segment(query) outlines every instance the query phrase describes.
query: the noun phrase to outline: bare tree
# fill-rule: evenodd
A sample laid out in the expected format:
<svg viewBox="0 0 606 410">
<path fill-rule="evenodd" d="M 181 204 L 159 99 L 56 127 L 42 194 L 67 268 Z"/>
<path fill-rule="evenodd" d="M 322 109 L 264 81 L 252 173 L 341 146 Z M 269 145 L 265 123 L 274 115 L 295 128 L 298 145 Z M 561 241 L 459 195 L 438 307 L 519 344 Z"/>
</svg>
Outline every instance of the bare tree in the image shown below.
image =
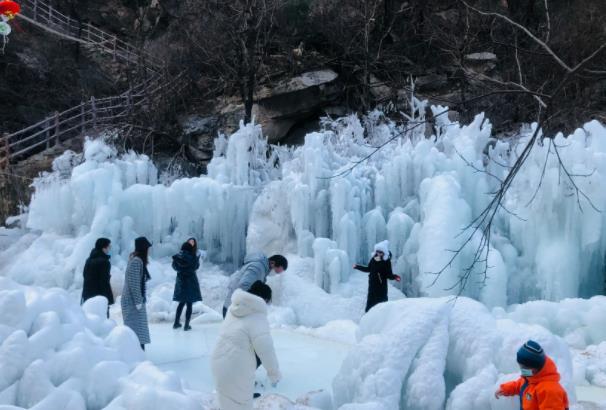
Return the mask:
<svg viewBox="0 0 606 410">
<path fill-rule="evenodd" d="M 500 183 L 489 204 L 464 230 L 464 242 L 453 253 L 449 261 L 440 271 L 436 272 L 436 282 L 442 272 L 448 269 L 465 248 L 471 244 L 476 236 L 480 234 L 480 242 L 473 255 L 472 261 L 463 269 L 456 284 L 453 284 L 452 289 L 458 288 L 459 295 L 464 289 L 473 274 L 477 270 L 477 264 L 481 265 L 480 271 L 484 282 L 487 277 L 490 240 L 494 219 L 498 211 L 503 209 L 503 201 L 508 190 L 536 144 L 550 136 L 544 133 L 549 124 L 558 114 L 557 105 L 563 91 L 572 79 L 591 63 L 606 47 L 606 41 L 576 63 L 569 63 L 548 45 L 550 34 L 550 26 L 548 0 L 545 0 L 546 24 L 547 30 L 543 38 L 510 17 L 495 11 L 485 11 L 470 5 L 466 0 L 459 0 L 470 11 L 482 16 L 495 18 L 509 26 L 518 34 L 526 36 L 530 42 L 550 57 L 552 61 L 560 67 L 562 72 L 556 80 L 535 90 L 530 89 L 524 82 L 524 67 L 520 62 L 517 38 L 512 46 L 517 70 L 517 79 L 506 81 L 495 79 L 482 74 L 477 74 L 478 78 L 496 86 L 496 92 L 517 89 L 522 94 L 535 100 L 537 108 L 537 127 L 506 176 Z M 595 211 L 601 212 L 579 187 L 575 180 L 575 176 L 566 167 L 553 140 L 548 139 L 549 152 L 554 151 L 560 167 L 575 192 L 580 212 L 584 211 L 579 198 L 584 198 Z M 547 155 L 540 179 L 537 186 L 537 192 L 541 185 L 548 159 Z"/>
<path fill-rule="evenodd" d="M 551 25 L 548 0 L 544 0 L 545 24 L 539 27 L 539 34 L 505 14 L 495 11 L 487 11 L 474 6 L 465 0 L 458 0 L 469 14 L 495 20 L 513 32 L 513 41 L 507 44 L 514 62 L 515 72 L 512 78 L 495 78 L 484 73 L 471 70 L 465 65 L 461 58 L 467 39 L 457 44 L 458 50 L 451 49 L 452 57 L 457 59 L 461 72 L 483 92 L 468 99 L 447 102 L 454 108 L 476 101 L 500 95 L 509 95 L 531 100 L 535 104 L 537 127 L 506 175 L 505 179 L 498 179 L 498 189 L 492 193 L 491 201 L 462 232 L 462 244 L 456 249 L 452 250 L 452 257 L 438 272 L 434 272 L 436 283 L 442 273 L 448 270 L 465 249 L 477 243 L 471 262 L 463 268 L 458 280 L 450 289 L 457 289 L 460 295 L 474 274 L 479 273 L 483 281 L 487 279 L 488 261 L 494 218 L 500 210 L 510 212 L 502 206 L 505 196 L 536 144 L 549 143 L 549 151 L 555 154 L 562 172 L 577 198 L 579 211 L 583 212 L 581 198 L 585 200 L 594 211 L 600 211 L 578 185 L 574 178 L 590 176 L 588 175 L 575 175 L 568 170 L 559 153 L 559 148 L 546 132 L 563 112 L 557 108 L 564 92 L 577 77 L 590 74 L 601 75 L 600 70 L 588 69 L 595 60 L 604 53 L 606 46 L 606 39 L 594 49 L 579 57 L 576 62 L 569 62 L 548 44 L 551 37 Z M 542 84 L 531 86 L 526 83 L 527 76 L 526 69 L 532 68 L 532 58 L 549 58 L 552 65 L 558 66 L 558 73 L 552 72 L 552 76 Z M 334 177 L 345 175 L 377 153 L 395 139 L 405 137 L 423 123 L 415 122 L 374 150 L 368 155 Z M 520 37 L 524 37 L 524 42 L 533 50 L 523 61 L 520 54 L 527 51 L 520 46 Z M 546 166 L 546 162 L 536 189 L 540 189 Z M 468 27 L 466 34 L 477 33 L 473 28 Z M 445 115 L 447 110 L 437 114 Z"/>
<path fill-rule="evenodd" d="M 246 123 L 250 122 L 260 67 L 267 55 L 272 43 L 275 26 L 276 14 L 283 5 L 285 0 L 214 0 L 200 1 L 190 0 L 188 19 L 190 23 L 184 25 L 185 34 L 194 45 L 194 57 L 208 75 L 208 83 L 217 88 L 229 92 L 230 84 L 235 84 L 244 104 Z"/>
</svg>

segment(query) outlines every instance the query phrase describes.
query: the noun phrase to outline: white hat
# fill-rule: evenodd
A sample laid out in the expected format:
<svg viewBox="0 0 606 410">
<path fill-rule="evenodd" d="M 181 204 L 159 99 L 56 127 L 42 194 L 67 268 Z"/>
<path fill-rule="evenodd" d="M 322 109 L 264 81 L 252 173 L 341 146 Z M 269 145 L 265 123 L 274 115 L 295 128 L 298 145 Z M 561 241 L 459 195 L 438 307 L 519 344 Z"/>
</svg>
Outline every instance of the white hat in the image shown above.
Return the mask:
<svg viewBox="0 0 606 410">
<path fill-rule="evenodd" d="M 376 244 L 375 244 L 373 253 L 371 254 L 371 258 L 375 256 L 376 252 L 379 251 L 383 252 L 383 255 L 382 260 L 390 260 L 389 241 L 385 240 Z"/>
</svg>

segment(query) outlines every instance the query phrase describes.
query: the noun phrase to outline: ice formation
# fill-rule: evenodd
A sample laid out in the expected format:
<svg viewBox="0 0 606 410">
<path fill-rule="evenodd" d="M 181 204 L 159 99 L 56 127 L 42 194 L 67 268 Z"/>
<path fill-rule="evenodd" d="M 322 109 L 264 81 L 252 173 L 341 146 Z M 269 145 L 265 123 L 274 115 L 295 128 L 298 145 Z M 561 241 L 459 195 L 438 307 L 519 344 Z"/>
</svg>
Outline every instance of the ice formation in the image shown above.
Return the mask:
<svg viewBox="0 0 606 410">
<path fill-rule="evenodd" d="M 479 114 L 468 126 L 450 122 L 440 114 L 444 107 L 434 107 L 435 135 L 426 137 L 421 126 L 408 131 L 379 112 L 324 121 L 322 131 L 307 134 L 303 146 L 291 149 L 268 146 L 258 125 L 244 125 L 228 139 L 220 136 L 208 175 L 166 182 L 148 157 L 131 153 L 121 155 L 101 140 L 87 141 L 83 156 L 68 152 L 54 162 L 53 171 L 34 180 L 34 195 L 19 230 L 2 229 L 0 237 L 0 274 L 22 285 L 0 278 L 0 404 L 46 410 L 61 402 L 65 408 L 120 409 L 157 408 L 148 403 L 168 403 L 161 408 L 191 408 L 192 393 L 184 389 L 179 378 L 143 361 L 131 332 L 103 318 L 104 303 L 93 300 L 78 309 L 83 264 L 97 236 L 107 236 L 113 241 L 112 288 L 119 297 L 125 268 L 134 238 L 143 234 L 153 241 L 148 306 L 151 321 L 171 320 L 173 312 L 172 291 L 175 275 L 169 259 L 186 237 L 196 236 L 208 255 L 199 277 L 205 302 L 194 306 L 195 324 L 217 321 L 229 273 L 239 265 L 247 250 L 286 254 L 291 262 L 287 273 L 269 278 L 275 296 L 269 319 L 273 325 L 294 327 L 311 336 L 350 343 L 357 328 L 358 341 L 333 384 L 335 405 L 342 410 L 377 409 L 514 409 L 515 403 L 490 398 L 498 382 L 516 375 L 515 350 L 526 338 L 535 337 L 557 361 L 572 398 L 574 385 L 606 386 L 606 335 L 603 324 L 606 311 L 604 292 L 606 189 L 606 128 L 594 120 L 564 139 L 562 134 L 539 142 L 518 174 L 494 220 L 485 275 L 476 267 L 463 290 L 460 286 L 461 272 L 468 266 L 481 239 L 477 232 L 454 260 L 451 253 L 467 239 L 465 228 L 480 214 L 535 129 L 525 125 L 515 137 L 494 139 L 489 121 Z M 389 239 L 394 272 L 402 276 L 401 290 L 389 285 L 391 303 L 380 305 L 363 317 L 367 276 L 350 268 L 353 263 L 366 263 L 374 243 Z M 414 99 L 410 125 L 423 125 L 424 104 Z M 323 395 L 312 405 L 329 409 Z M 22 386 L 33 381 L 37 387 L 24 393 Z M 75 363 L 62 369 L 58 361 Z M 95 354 L 83 359 L 84 349 Z M 406 296 L 433 297 L 400 300 Z M 452 295 L 463 295 L 453 303 Z"/>
<path fill-rule="evenodd" d="M 73 410 L 96 409 L 119 410 L 149 409 L 151 403 L 157 408 L 181 410 L 200 410 L 196 400 L 187 394 L 176 375 L 162 372 L 149 362 L 143 362 L 144 356 L 140 349 L 136 335 L 128 328 L 116 325 L 115 321 L 106 319 L 107 300 L 101 297 L 90 299 L 81 308 L 65 290 L 55 288 L 51 290 L 20 286 L 5 278 L 0 279 L 0 407 L 8 406 L 12 409 L 54 410 L 58 408 Z"/>
<path fill-rule="evenodd" d="M 436 116 L 438 134 L 426 139 L 419 128 L 408 133 L 376 111 L 361 120 L 356 115 L 326 122 L 323 131 L 307 134 L 304 145 L 293 150 L 275 147 L 269 157 L 259 125 L 247 124 L 228 139 L 220 138 L 207 176 L 178 179 L 167 186 L 158 183 L 158 172 L 148 157 L 132 154 L 120 156 L 100 140 L 87 142 L 83 162 L 69 171 L 70 153 L 56 160 L 54 172 L 36 180 L 26 226 L 43 234 L 20 246 L 29 248 L 8 263 L 8 275 L 21 282 L 77 286 L 80 267 L 96 236 L 111 237 L 119 254 L 115 264 L 123 264 L 136 235 L 146 235 L 154 242 L 153 255 L 157 258 L 171 254 L 184 236 L 197 235 L 212 262 L 237 266 L 248 249 L 297 254 L 316 258 L 314 282 L 330 293 L 349 278 L 351 262 L 365 262 L 374 243 L 390 239 L 395 271 L 403 277 L 402 288 L 407 295 L 441 296 L 461 293 L 494 307 L 536 299 L 559 300 L 569 297 L 588 297 L 603 292 L 606 239 L 602 209 L 606 209 L 606 161 L 606 129 L 595 120 L 566 138 L 561 134 L 537 144 L 512 185 L 493 225 L 485 278 L 479 267 L 461 290 L 460 273 L 470 264 L 481 237 L 478 232 L 451 263 L 452 252 L 464 243 L 470 231 L 464 229 L 477 217 L 531 135 L 534 126 L 523 127 L 517 137 L 504 140 L 492 139 L 490 122 L 480 115 L 464 126 Z M 54 249 L 53 255 L 24 270 L 22 262 L 45 247 Z M 572 183 L 557 160 L 558 155 L 572 176 Z M 386 146 L 364 161 L 381 143 Z M 587 196 L 576 194 L 575 185 Z M 437 114 L 443 108 L 432 107 Z"/>
<path fill-rule="evenodd" d="M 346 358 L 333 384 L 335 408 L 342 410 L 400 409 L 405 410 L 466 410 L 515 409 L 517 398 L 504 398 L 498 401 L 493 396 L 500 382 L 519 377 L 519 368 L 515 359 L 517 349 L 529 338 L 538 341 L 555 361 L 562 376 L 562 383 L 574 403 L 574 392 L 572 360 L 566 344 L 542 327 L 515 323 L 506 319 L 496 320 L 482 304 L 467 298 L 437 298 L 429 299 L 419 298 L 378 305 L 362 318 L 358 335 L 359 341 Z"/>
</svg>

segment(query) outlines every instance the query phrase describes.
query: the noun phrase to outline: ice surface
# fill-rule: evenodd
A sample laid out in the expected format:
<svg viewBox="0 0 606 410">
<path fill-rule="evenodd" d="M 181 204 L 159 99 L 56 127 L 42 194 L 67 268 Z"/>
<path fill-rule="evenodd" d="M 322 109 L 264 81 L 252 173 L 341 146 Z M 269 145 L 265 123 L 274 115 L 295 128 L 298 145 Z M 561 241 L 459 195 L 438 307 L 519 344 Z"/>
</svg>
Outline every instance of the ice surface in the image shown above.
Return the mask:
<svg viewBox="0 0 606 410">
<path fill-rule="evenodd" d="M 350 346 L 349 344 L 327 340 L 290 329 L 276 329 L 272 333 L 283 377 L 276 389 L 271 387 L 264 370 L 261 368 L 257 373 L 257 379 L 265 386 L 257 390 L 263 394 L 278 393 L 294 401 L 310 392 L 328 388 Z M 159 342 L 150 345 L 147 354 L 148 359 L 153 361 L 159 368 L 168 371 L 174 371 L 184 378 L 188 388 L 208 393 L 214 390 L 210 368 L 210 356 L 217 338 L 220 322 L 195 326 L 191 332 L 174 331 L 169 324 L 154 324 L 151 328 L 152 337 Z"/>
</svg>

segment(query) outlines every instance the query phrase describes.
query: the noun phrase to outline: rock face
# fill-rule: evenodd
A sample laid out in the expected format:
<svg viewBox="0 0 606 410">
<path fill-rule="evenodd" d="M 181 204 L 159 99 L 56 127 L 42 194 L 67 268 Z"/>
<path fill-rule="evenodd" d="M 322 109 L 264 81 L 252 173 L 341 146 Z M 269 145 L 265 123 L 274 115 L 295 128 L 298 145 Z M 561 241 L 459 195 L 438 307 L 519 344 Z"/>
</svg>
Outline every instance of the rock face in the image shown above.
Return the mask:
<svg viewBox="0 0 606 410">
<path fill-rule="evenodd" d="M 184 117 L 180 119 L 181 126 L 183 130 L 182 142 L 186 147 L 188 156 L 195 161 L 203 163 L 207 163 L 212 157 L 214 146 L 213 140 L 219 131 L 219 117 L 214 115 L 207 117 L 194 114 Z"/>
<path fill-rule="evenodd" d="M 307 72 L 295 77 L 277 84 L 275 87 L 262 89 L 257 95 L 257 103 L 253 108 L 253 113 L 256 122 L 262 125 L 265 133 L 269 139 L 270 143 L 276 143 L 286 136 L 294 125 L 315 115 L 324 107 L 337 99 L 340 95 L 342 89 L 338 81 L 338 75 L 333 70 L 322 70 Z"/>
</svg>

